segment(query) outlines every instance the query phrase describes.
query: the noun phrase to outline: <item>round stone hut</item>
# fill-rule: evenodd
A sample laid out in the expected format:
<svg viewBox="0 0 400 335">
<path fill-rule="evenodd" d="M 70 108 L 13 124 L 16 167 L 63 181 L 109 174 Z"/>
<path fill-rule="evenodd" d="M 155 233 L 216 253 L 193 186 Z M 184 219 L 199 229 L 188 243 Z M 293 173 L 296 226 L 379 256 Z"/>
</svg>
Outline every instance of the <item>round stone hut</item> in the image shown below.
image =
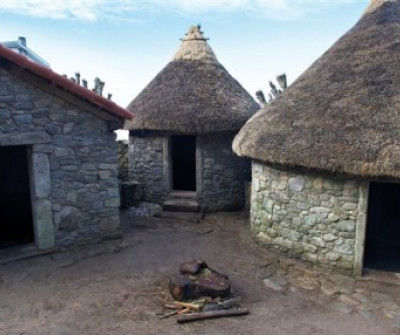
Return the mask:
<svg viewBox="0 0 400 335">
<path fill-rule="evenodd" d="M 252 173 L 251 228 L 256 239 L 261 243 L 317 264 L 327 265 L 359 275 L 364 267 L 400 270 L 400 124 L 400 0 L 372 0 L 359 22 L 331 47 L 276 100 L 254 115 L 245 125 L 234 140 L 234 149 L 236 154 L 253 158 Z"/>
<path fill-rule="evenodd" d="M 182 40 L 182 44 L 173 58 L 166 66 L 129 105 L 128 109 L 135 112 L 135 118 L 125 124 L 125 129 L 129 129 L 129 168 L 130 180 L 141 185 L 143 200 L 159 203 L 176 197 L 191 200 L 195 207 L 206 212 L 240 209 L 244 204 L 244 182 L 247 174 L 250 179 L 250 160 L 237 157 L 233 152 L 231 147 L 234 136 L 259 107 L 255 101 L 218 61 L 202 32 L 199 26 L 192 26 Z"/>
</svg>

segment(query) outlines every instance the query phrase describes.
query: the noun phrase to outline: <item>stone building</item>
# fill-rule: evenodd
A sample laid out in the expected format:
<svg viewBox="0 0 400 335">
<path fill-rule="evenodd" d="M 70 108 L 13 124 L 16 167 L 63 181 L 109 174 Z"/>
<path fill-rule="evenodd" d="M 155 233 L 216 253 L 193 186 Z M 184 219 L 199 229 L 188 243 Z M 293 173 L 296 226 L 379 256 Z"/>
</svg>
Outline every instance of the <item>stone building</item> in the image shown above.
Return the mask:
<svg viewBox="0 0 400 335">
<path fill-rule="evenodd" d="M 251 229 L 256 239 L 261 243 L 314 263 L 331 266 L 340 271 L 361 274 L 364 267 L 369 267 L 400 271 L 400 163 L 400 84 L 400 44 L 396 36 L 400 35 L 400 0 L 372 0 L 358 23 L 343 36 L 285 91 L 281 97 L 258 112 L 247 122 L 234 140 L 234 149 L 237 154 L 253 158 L 252 177 Z"/>
<path fill-rule="evenodd" d="M 120 235 L 117 154 L 114 130 L 123 126 L 123 120 L 132 116 L 131 112 L 89 90 L 54 72 L 50 69 L 0 45 L 0 250 L 7 247 L 34 243 L 36 250 L 45 250 L 57 247 L 114 237 Z"/>
<path fill-rule="evenodd" d="M 127 107 L 135 113 L 135 118 L 126 122 L 125 129 L 130 130 L 129 157 L 130 178 L 142 186 L 143 199 L 152 202 L 161 203 L 169 196 L 178 196 L 186 200 L 191 199 L 193 204 L 207 212 L 238 209 L 244 206 L 244 182 L 246 173 L 250 176 L 250 165 L 248 160 L 239 158 L 233 153 L 231 146 L 234 136 L 246 121 L 259 107 L 254 100 L 218 61 L 198 26 L 192 26 L 172 60 Z"/>
</svg>

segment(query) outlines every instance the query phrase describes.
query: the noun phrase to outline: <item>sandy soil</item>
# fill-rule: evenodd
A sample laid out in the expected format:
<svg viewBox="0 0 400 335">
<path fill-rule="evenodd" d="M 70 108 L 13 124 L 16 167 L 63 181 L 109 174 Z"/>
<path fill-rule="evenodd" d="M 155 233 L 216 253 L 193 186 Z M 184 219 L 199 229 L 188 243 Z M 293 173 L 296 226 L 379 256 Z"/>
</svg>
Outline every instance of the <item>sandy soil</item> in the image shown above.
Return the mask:
<svg viewBox="0 0 400 335">
<path fill-rule="evenodd" d="M 324 334 L 365 334 L 400 334 L 389 321 L 382 318 L 364 318 L 358 313 L 348 313 L 335 309 L 330 299 L 317 290 L 305 290 L 292 286 L 282 292 L 267 288 L 260 277 L 260 271 L 270 256 L 267 251 L 254 244 L 248 233 L 248 220 L 240 213 L 224 213 L 207 216 L 200 224 L 157 219 L 133 219 L 124 215 L 124 242 L 112 242 L 80 250 L 44 256 L 11 264 L 0 266 L 0 334 L 14 335 L 109 334 L 249 334 Z M 166 312 L 161 305 L 170 298 L 167 288 L 169 275 L 176 273 L 180 262 L 202 257 L 211 267 L 229 275 L 232 281 L 234 294 L 242 296 L 242 305 L 251 311 L 250 316 L 210 320 L 178 325 L 174 317 L 160 320 L 158 315 Z"/>
</svg>

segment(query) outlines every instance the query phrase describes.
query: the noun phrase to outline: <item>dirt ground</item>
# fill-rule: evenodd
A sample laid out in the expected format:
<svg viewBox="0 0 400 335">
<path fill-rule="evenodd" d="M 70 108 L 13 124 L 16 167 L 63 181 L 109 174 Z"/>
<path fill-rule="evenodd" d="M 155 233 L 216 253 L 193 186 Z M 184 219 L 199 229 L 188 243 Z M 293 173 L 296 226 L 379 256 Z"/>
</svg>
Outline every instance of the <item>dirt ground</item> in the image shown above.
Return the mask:
<svg viewBox="0 0 400 335">
<path fill-rule="evenodd" d="M 210 334 L 308 334 L 352 334 L 400 334 L 399 330 L 389 319 L 369 314 L 363 314 L 343 308 L 338 308 L 330 298 L 319 290 L 307 290 L 289 284 L 284 290 L 268 288 L 262 280 L 269 275 L 260 271 L 271 257 L 270 253 L 257 245 L 251 240 L 248 230 L 248 220 L 243 213 L 222 213 L 209 215 L 200 224 L 162 219 L 131 219 L 124 213 L 124 241 L 112 241 L 78 250 L 44 256 L 0 266 L 0 334 L 12 335 L 111 334 Z M 169 275 L 177 273 L 180 262 L 200 258 L 206 260 L 209 266 L 229 275 L 232 282 L 234 295 L 241 295 L 243 307 L 249 308 L 251 314 L 245 317 L 225 318 L 178 325 L 174 316 L 160 320 L 159 315 L 166 312 L 161 305 L 170 298 L 167 287 Z"/>
</svg>

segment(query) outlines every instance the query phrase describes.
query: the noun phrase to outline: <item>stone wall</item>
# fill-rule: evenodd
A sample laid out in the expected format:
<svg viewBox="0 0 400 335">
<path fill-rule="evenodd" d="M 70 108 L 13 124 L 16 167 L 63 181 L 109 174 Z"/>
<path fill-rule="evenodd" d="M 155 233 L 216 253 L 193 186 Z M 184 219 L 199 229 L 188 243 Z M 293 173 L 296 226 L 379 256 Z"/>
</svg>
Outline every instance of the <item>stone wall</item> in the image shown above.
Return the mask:
<svg viewBox="0 0 400 335">
<path fill-rule="evenodd" d="M 356 226 L 363 223 L 366 208 L 361 198 L 363 183 L 352 179 L 344 179 L 314 174 L 279 170 L 273 169 L 261 163 L 253 161 L 252 173 L 251 228 L 252 232 L 259 243 L 279 250 L 293 256 L 322 265 L 328 265 L 346 271 L 353 271 L 356 265 Z"/>
<path fill-rule="evenodd" d="M 117 142 L 118 152 L 118 177 L 121 182 L 125 182 L 129 181 L 129 171 L 128 150 L 128 142 L 126 141 L 119 141 Z"/>
<path fill-rule="evenodd" d="M 52 227 L 47 226 L 44 232 L 40 232 L 40 223 L 36 228 L 36 234 L 53 234 L 54 246 L 63 246 L 117 236 L 120 234 L 118 181 L 117 150 L 114 133 L 108 129 L 107 123 L 89 112 L 46 91 L 41 90 L 32 84 L 15 77 L 4 70 L 0 68 L 0 145 L 26 145 L 30 152 L 31 170 L 32 196 L 34 220 L 53 223 Z"/>
<path fill-rule="evenodd" d="M 250 160 L 236 156 L 232 150 L 232 143 L 234 134 L 212 134 L 199 136 L 197 140 L 201 163 L 198 185 L 200 184 L 198 195 L 200 202 L 204 211 L 208 212 L 236 210 L 244 208 L 245 202 L 245 180 L 250 180 Z"/>
<path fill-rule="evenodd" d="M 163 137 L 162 137 L 149 134 L 141 136 L 134 136 L 130 135 L 129 140 L 129 175 L 130 181 L 141 185 L 143 200 L 150 202 L 161 203 L 165 193 L 164 188 L 163 165 Z"/>
</svg>

